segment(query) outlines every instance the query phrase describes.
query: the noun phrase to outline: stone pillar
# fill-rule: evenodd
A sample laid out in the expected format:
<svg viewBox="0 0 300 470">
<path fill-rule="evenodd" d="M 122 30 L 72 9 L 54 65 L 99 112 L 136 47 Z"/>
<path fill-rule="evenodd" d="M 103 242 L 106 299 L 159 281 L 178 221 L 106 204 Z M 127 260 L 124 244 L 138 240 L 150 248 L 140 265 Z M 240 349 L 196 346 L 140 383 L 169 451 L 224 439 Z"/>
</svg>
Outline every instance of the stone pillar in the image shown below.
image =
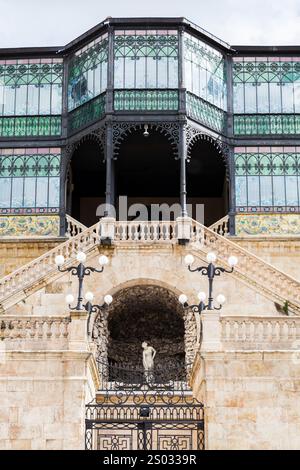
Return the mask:
<svg viewBox="0 0 300 470">
<path fill-rule="evenodd" d="M 214 351 L 221 351 L 222 347 L 221 340 L 221 330 L 220 313 L 217 311 L 207 311 L 201 314 L 202 320 L 202 337 L 201 352 Z"/>
<path fill-rule="evenodd" d="M 109 241 L 109 243 L 114 240 L 115 236 L 115 229 L 116 219 L 112 217 L 103 217 L 100 221 L 100 238 L 101 242 Z"/>
<path fill-rule="evenodd" d="M 179 243 L 183 244 L 187 242 L 191 239 L 192 225 L 192 219 L 186 216 L 187 217 L 178 217 L 176 220 L 176 233 L 177 239 Z"/>
</svg>

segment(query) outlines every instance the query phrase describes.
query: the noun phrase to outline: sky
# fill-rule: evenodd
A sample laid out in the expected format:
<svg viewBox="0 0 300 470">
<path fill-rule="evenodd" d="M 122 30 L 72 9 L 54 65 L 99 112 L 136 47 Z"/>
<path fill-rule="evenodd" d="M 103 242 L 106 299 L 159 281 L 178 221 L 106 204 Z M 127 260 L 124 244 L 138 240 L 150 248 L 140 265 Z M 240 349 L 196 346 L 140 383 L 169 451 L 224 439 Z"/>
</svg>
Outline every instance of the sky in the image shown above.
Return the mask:
<svg viewBox="0 0 300 470">
<path fill-rule="evenodd" d="M 291 44 L 300 45 L 300 0 L 104 0 L 0 0 L 0 16 L 1 20 L 0 35 L 0 48 L 11 47 L 52 46 L 63 46 L 103 20 L 108 16 L 116 17 L 183 16 L 225 41 L 232 45 L 286 45 Z"/>
</svg>

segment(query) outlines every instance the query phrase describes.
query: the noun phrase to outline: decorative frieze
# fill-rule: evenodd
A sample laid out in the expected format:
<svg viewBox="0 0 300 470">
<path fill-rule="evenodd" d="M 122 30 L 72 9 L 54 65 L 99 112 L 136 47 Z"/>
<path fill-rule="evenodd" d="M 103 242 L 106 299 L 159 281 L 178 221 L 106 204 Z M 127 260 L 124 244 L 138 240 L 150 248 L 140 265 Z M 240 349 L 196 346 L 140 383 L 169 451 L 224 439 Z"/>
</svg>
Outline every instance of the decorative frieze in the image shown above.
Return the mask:
<svg viewBox="0 0 300 470">
<path fill-rule="evenodd" d="M 235 219 L 236 227 L 236 236 L 251 235 L 267 236 L 274 235 L 289 235 L 300 236 L 300 214 L 238 214 Z"/>
<path fill-rule="evenodd" d="M 47 215 L 43 216 L 27 215 L 21 215 L 19 216 L 16 215 L 12 216 L 0 216 L 0 237 L 33 237 L 46 236 L 59 237 L 60 219 L 58 215 L 53 216 Z"/>
</svg>

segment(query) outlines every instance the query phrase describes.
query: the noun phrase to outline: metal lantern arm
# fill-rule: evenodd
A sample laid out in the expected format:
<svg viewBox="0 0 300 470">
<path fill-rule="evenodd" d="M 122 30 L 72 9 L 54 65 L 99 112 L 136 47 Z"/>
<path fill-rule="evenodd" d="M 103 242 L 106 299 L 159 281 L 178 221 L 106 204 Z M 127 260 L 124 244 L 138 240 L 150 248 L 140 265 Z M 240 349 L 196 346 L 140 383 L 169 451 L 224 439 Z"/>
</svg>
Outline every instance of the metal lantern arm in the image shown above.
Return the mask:
<svg viewBox="0 0 300 470">
<path fill-rule="evenodd" d="M 88 312 L 87 329 L 87 333 L 88 337 L 92 337 L 92 333 L 95 321 L 97 315 L 92 315 L 93 313 L 96 314 L 99 312 L 104 310 L 107 306 L 105 302 L 101 305 L 95 304 L 90 303 L 92 302 L 87 302 L 84 306 L 85 310 Z"/>
<path fill-rule="evenodd" d="M 232 273 L 234 271 L 234 267 L 231 267 L 231 269 L 227 269 L 222 267 L 214 267 L 214 275 L 219 276 L 222 274 L 220 273 Z"/>
<path fill-rule="evenodd" d="M 73 274 L 71 275 L 76 275 L 79 277 L 89 275 L 93 272 L 102 273 L 104 269 L 104 267 L 102 267 L 99 269 L 92 267 L 89 266 L 85 267 L 81 262 L 77 267 L 73 267 L 73 266 L 62 269 L 61 266 L 58 266 L 58 270 L 61 272 L 70 272 Z"/>
<path fill-rule="evenodd" d="M 191 264 L 190 266 L 189 264 L 188 269 L 191 272 L 199 272 L 203 275 L 208 275 L 208 268 L 207 266 L 203 266 L 195 268 L 191 268 Z"/>
</svg>

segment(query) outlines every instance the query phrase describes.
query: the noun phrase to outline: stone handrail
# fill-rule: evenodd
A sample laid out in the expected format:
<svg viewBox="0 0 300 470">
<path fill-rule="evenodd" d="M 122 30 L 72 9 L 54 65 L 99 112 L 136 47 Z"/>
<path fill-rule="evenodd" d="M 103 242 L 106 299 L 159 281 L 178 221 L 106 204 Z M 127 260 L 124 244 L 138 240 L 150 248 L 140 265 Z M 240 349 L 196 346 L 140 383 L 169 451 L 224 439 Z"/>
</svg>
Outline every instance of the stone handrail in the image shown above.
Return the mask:
<svg viewBox="0 0 300 470">
<path fill-rule="evenodd" d="M 0 340 L 10 339 L 37 340 L 46 340 L 67 338 L 69 334 L 70 317 L 42 317 L 38 316 L 34 317 L 21 318 L 6 316 L 0 318 Z"/>
<path fill-rule="evenodd" d="M 227 215 L 225 216 L 213 224 L 209 226 L 209 229 L 219 234 L 220 235 L 227 237 L 229 234 L 229 216 Z"/>
<path fill-rule="evenodd" d="M 14 271 L 0 280 L 0 302 L 20 292 L 25 290 L 38 281 L 40 282 L 45 276 L 52 272 L 57 272 L 57 268 L 55 264 L 55 257 L 58 255 L 63 255 L 67 263 L 80 250 L 84 251 L 99 243 L 99 222 L 91 227 L 86 229 L 82 232 L 59 245 L 32 261 Z"/>
<path fill-rule="evenodd" d="M 289 310 L 300 315 L 300 282 L 240 246 L 193 220 L 192 226 L 191 241 L 191 249 L 193 248 L 196 255 L 199 250 L 205 253 L 209 251 L 213 251 L 217 254 L 219 263 L 228 267 L 227 260 L 229 256 L 233 255 L 238 257 L 238 263 L 232 275 L 271 300 L 279 302 L 283 306 L 287 301 Z"/>
<path fill-rule="evenodd" d="M 175 227 L 176 223 L 171 221 L 135 221 L 131 222 L 125 221 L 116 222 L 115 236 L 115 240 L 120 241 L 138 241 L 143 242 L 164 241 L 168 241 L 176 239 Z"/>
<path fill-rule="evenodd" d="M 234 348 L 237 347 L 240 349 L 253 349 L 258 348 L 271 349 L 278 348 L 299 350 L 300 354 L 300 318 L 283 316 L 273 317 L 237 317 L 221 317 L 221 341 L 226 349 L 231 346 Z"/>
<path fill-rule="evenodd" d="M 75 236 L 87 229 L 87 227 L 72 217 L 70 215 L 66 214 L 66 234 L 65 232 L 66 237 L 70 238 Z"/>
</svg>

